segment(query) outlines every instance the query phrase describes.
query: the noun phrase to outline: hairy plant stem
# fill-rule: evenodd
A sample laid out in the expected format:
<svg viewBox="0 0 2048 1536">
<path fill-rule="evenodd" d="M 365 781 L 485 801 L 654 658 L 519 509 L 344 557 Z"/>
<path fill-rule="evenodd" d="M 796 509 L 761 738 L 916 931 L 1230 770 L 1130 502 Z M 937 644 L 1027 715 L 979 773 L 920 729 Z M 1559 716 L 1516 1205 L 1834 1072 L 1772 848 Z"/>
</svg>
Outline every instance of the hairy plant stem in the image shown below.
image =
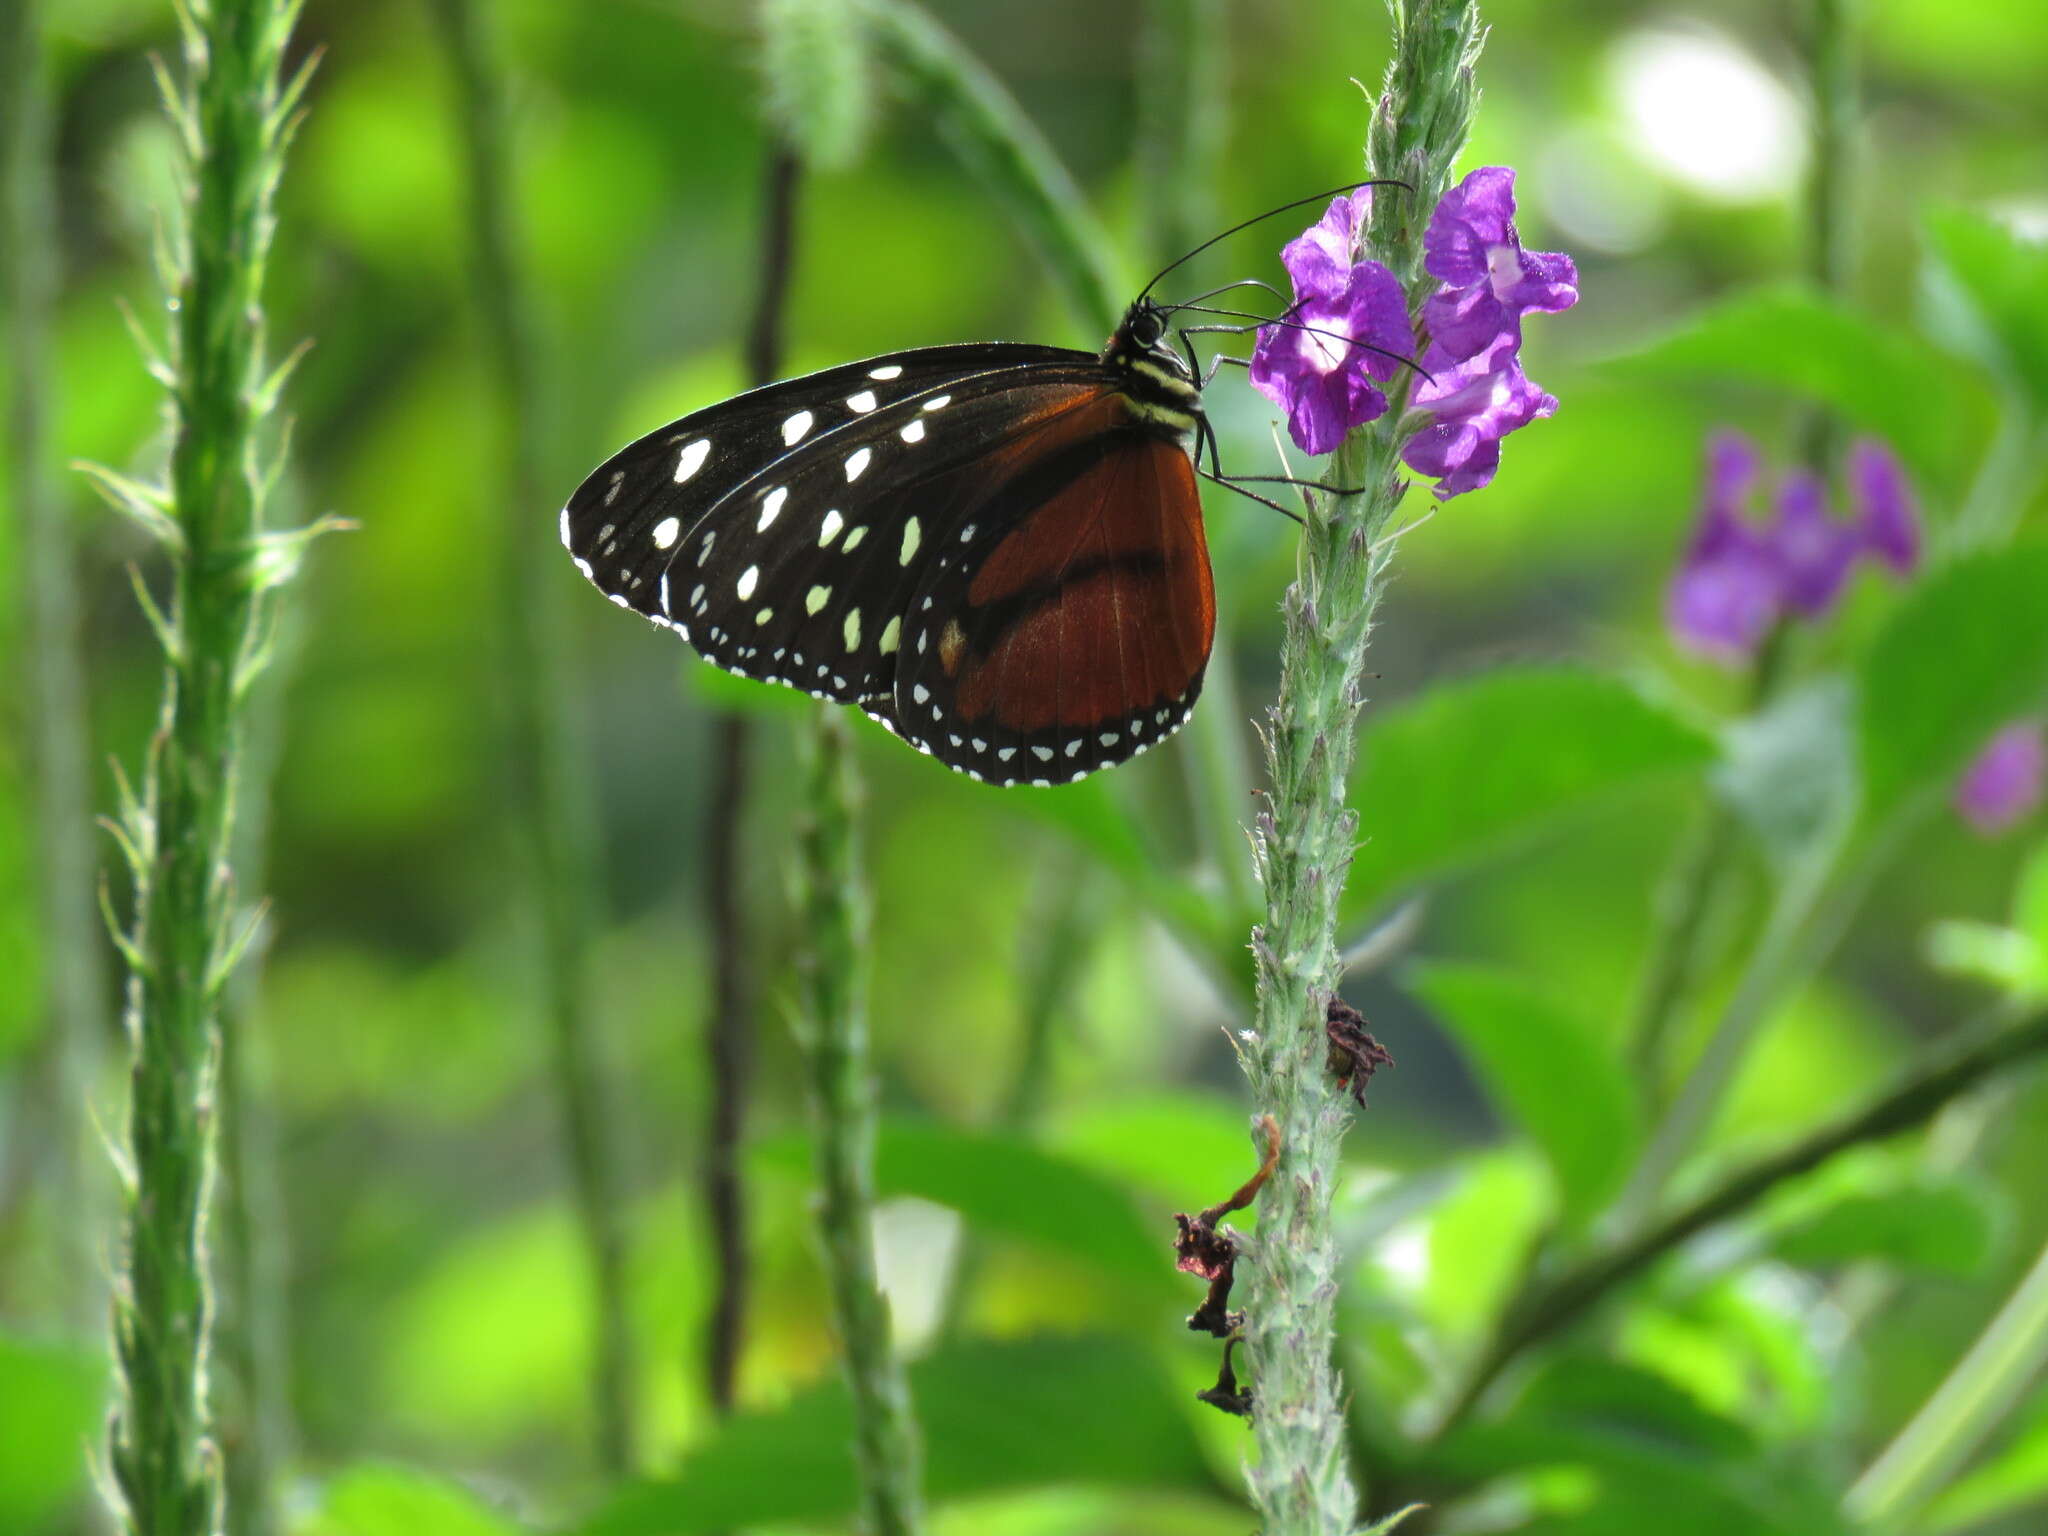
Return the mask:
<svg viewBox="0 0 2048 1536">
<path fill-rule="evenodd" d="M 163 713 L 146 760 L 140 798 L 125 803 L 117 826 L 136 881 L 134 920 L 121 944 L 131 970 L 127 1022 L 132 1048 L 123 1246 L 115 1298 L 114 1345 L 119 1375 L 108 1466 L 126 1529 L 136 1536 L 214 1536 L 221 1517 L 221 1473 L 208 1402 L 207 1359 L 213 1304 L 206 1259 L 207 1202 L 211 1193 L 220 993 L 240 949 L 231 861 L 241 709 L 250 679 L 265 657 L 266 588 L 281 580 L 277 536 L 263 533 L 259 431 L 275 391 L 263 361 L 261 294 L 275 192 L 301 81 L 285 88 L 279 74 L 297 7 L 286 0 L 215 0 L 191 5 L 186 21 L 187 82 L 171 100 L 186 163 L 187 204 L 177 240 L 170 386 L 173 430 L 167 494 L 134 489 L 122 499 L 146 521 L 152 508 L 174 553 L 173 604 L 158 625 L 168 655 Z"/>
<path fill-rule="evenodd" d="M 744 1346 L 750 1260 L 741 1156 L 753 1058 L 752 992 L 748 984 L 747 939 L 739 857 L 751 730 L 745 715 L 726 711 L 716 720 L 712 787 L 703 828 L 706 851 L 703 897 L 712 937 L 714 980 L 712 1014 L 704 1034 L 711 1102 L 704 1149 L 703 1196 L 715 1271 L 713 1303 L 707 1320 L 704 1353 L 706 1394 L 714 1410 L 722 1415 L 734 1406 L 739 1362 Z M 746 347 L 748 376 L 756 387 L 774 381 L 781 367 L 785 313 L 793 264 L 801 165 L 796 152 L 780 143 L 771 149 L 765 173 L 761 244 L 761 279 Z"/>
<path fill-rule="evenodd" d="M 1333 1356 L 1338 1254 L 1330 1216 L 1341 1138 L 1350 1120 L 1348 1101 L 1327 1075 L 1325 1013 L 1341 978 L 1336 930 L 1342 886 L 1360 828 L 1346 801 L 1367 644 L 1394 543 L 1384 536 L 1406 486 L 1399 463 L 1407 382 L 1394 384 L 1388 414 L 1350 435 L 1332 460 L 1331 480 L 1363 490 L 1317 506 L 1304 533 L 1299 576 L 1285 598 L 1281 686 L 1265 730 L 1271 794 L 1254 827 L 1254 861 L 1265 897 L 1265 918 L 1252 934 L 1257 976 L 1256 1026 L 1241 1052 L 1258 1113 L 1272 1115 L 1281 1129 L 1280 1163 L 1260 1195 L 1258 1239 L 1245 1279 L 1246 1345 L 1256 1396 L 1257 1459 L 1248 1476 L 1266 1536 L 1348 1536 L 1358 1520 L 1358 1497 L 1345 1461 L 1346 1420 Z M 1468 0 L 1418 0 L 1395 9 L 1395 49 L 1370 127 L 1368 174 L 1405 181 L 1414 192 L 1382 188 L 1374 201 L 1368 250 L 1406 285 L 1412 311 L 1434 286 L 1422 270 L 1422 236 L 1466 137 L 1477 95 L 1471 71 L 1479 47 L 1478 9 Z"/>
<path fill-rule="evenodd" d="M 520 830 L 525 897 L 539 919 L 541 982 L 553 1056 L 552 1084 L 558 1102 L 574 1194 L 591 1279 L 595 1334 L 593 1381 L 599 1460 L 613 1474 L 630 1470 L 634 1462 L 634 1387 L 624 1211 L 602 1088 L 589 981 L 598 862 L 585 750 L 567 686 L 568 627 L 560 608 L 561 585 L 542 520 L 549 505 L 539 451 L 544 422 L 531 324 L 517 269 L 510 188 L 510 135 L 501 80 L 473 0 L 436 0 L 433 9 L 452 71 L 468 169 L 467 194 L 479 311 L 492 374 L 500 385 L 509 477 L 499 603 L 511 822 Z"/>
<path fill-rule="evenodd" d="M 55 392 L 46 335 L 58 290 L 50 110 L 37 0 L 19 0 L 0 19 L 0 228 L 7 232 L 0 260 L 0 304 L 7 355 L 7 489 L 19 532 L 19 631 L 13 636 L 25 675 L 21 682 L 34 810 L 43 1017 L 34 1070 L 24 1073 L 24 1120 L 35 1120 L 36 1176 L 60 1261 L 52 1278 L 68 1321 L 82 1332 L 96 1324 L 106 1295 L 96 1248 L 105 1193 L 90 1173 L 89 1093 L 99 1073 L 109 1021 L 95 913 L 95 856 L 90 805 L 91 768 L 75 547 L 65 505 L 51 474 L 47 403 Z"/>
<path fill-rule="evenodd" d="M 1988 1030 L 1973 1030 L 1933 1051 L 1893 1087 L 1859 1109 L 1814 1130 L 1791 1145 L 1728 1174 L 1703 1193 L 1525 1292 L 1502 1318 L 1494 1334 L 1452 1396 L 1431 1438 L 1440 1441 L 1464 1420 L 1490 1386 L 1527 1347 L 1564 1330 L 1612 1292 L 1702 1230 L 1746 1210 L 1783 1183 L 1803 1175 L 1850 1148 L 1893 1136 L 1923 1124 L 1949 1103 L 2020 1062 L 2048 1052 L 2048 1009 L 2037 1009 L 2013 1021 L 2001 1020 Z"/>
<path fill-rule="evenodd" d="M 857 803 L 850 728 L 842 712 L 828 705 L 819 711 L 806 743 L 806 817 L 799 836 L 799 929 L 808 939 L 799 967 L 799 1028 L 805 1048 L 815 1142 L 818 1226 L 853 1409 L 861 1527 L 870 1536 L 913 1536 L 921 1527 L 921 1448 L 906 1378 L 892 1344 L 888 1308 L 877 1278 L 873 1228 L 876 1107 L 863 974 L 867 922 L 856 835 Z"/>
<path fill-rule="evenodd" d="M 1850 1488 L 1844 1500 L 1844 1509 L 1857 1523 L 1881 1530 L 1896 1528 L 1919 1512 L 1974 1455 L 2001 1421 L 2017 1406 L 2048 1363 L 2048 1247 L 2044 1247 L 1983 1333 L 1916 1414 Z"/>
</svg>

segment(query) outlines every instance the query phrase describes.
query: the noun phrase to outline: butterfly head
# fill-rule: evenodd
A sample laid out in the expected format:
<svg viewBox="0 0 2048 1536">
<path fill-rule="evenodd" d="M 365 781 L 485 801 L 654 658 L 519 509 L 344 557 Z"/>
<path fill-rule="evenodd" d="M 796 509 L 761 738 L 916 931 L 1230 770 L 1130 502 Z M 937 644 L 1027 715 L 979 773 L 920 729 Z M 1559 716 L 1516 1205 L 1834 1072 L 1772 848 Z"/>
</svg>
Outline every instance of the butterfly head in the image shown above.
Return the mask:
<svg viewBox="0 0 2048 1536">
<path fill-rule="evenodd" d="M 1192 432 L 1200 415 L 1200 390 L 1186 358 L 1173 346 L 1168 334 L 1168 310 L 1146 296 L 1131 305 L 1105 347 L 1101 361 L 1118 376 L 1119 386 L 1135 413 L 1176 433 Z"/>
</svg>

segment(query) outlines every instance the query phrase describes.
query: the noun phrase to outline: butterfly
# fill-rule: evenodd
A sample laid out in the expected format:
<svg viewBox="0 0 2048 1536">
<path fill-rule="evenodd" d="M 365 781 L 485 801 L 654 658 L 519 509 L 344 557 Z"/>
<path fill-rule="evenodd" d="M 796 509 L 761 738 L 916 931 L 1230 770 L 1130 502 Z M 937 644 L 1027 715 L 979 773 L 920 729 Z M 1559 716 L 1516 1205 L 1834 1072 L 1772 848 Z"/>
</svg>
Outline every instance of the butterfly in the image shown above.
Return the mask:
<svg viewBox="0 0 2048 1536">
<path fill-rule="evenodd" d="M 904 350 L 757 388 L 669 423 L 622 449 L 588 476 L 560 513 L 560 536 L 580 572 L 614 602 L 676 633 L 719 668 L 858 708 L 945 766 L 998 785 L 1067 783 L 1150 750 L 1189 719 L 1213 645 L 1216 603 L 1197 482 L 1200 447 L 1213 448 L 1195 358 L 1168 340 L 1170 310 L 1140 293 L 1099 353 L 1043 345 L 987 342 Z"/>
</svg>

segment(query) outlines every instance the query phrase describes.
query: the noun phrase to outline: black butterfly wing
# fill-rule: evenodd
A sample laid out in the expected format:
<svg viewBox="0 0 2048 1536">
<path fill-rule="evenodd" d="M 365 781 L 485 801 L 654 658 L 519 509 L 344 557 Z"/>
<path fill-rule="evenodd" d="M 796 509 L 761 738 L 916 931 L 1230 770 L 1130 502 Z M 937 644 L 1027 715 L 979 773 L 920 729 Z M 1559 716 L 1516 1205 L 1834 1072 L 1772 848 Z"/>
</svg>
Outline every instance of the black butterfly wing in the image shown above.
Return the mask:
<svg viewBox="0 0 2048 1536">
<path fill-rule="evenodd" d="M 998 485 L 927 568 L 912 606 L 892 711 L 895 728 L 954 767 L 997 783 L 1065 783 L 1145 751 L 1184 724 L 1199 692 L 1213 639 L 1215 604 L 1193 464 L 1180 444 L 1131 420 L 1120 397 L 1111 393 L 1063 416 L 999 470 Z"/>
<path fill-rule="evenodd" d="M 1026 443 L 1047 418 L 1103 392 L 1102 368 L 1093 354 L 1022 344 L 973 344 L 903 352 L 765 387 L 685 417 L 631 444 L 587 477 L 561 514 L 562 540 L 586 576 L 616 603 L 677 631 L 709 660 L 741 675 L 786 684 L 841 702 L 870 702 L 891 697 L 902 609 L 941 534 L 986 488 L 982 467 L 991 455 Z"/>
</svg>

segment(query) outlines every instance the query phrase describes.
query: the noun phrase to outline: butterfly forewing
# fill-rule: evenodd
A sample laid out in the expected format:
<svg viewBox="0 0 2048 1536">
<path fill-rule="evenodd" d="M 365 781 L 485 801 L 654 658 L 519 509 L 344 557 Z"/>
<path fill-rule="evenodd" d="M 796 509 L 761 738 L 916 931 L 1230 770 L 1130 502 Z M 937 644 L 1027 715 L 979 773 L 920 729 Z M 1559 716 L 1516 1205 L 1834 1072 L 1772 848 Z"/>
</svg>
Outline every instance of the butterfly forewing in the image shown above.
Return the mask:
<svg viewBox="0 0 2048 1536">
<path fill-rule="evenodd" d="M 947 511 L 946 481 L 1020 433 L 1019 401 L 1090 395 L 1101 387 L 1090 355 L 1043 347 L 984 345 L 902 353 L 752 392 L 673 423 L 626 448 L 588 477 L 562 514 L 564 542 L 588 577 L 616 601 L 680 632 L 716 665 L 846 702 L 887 694 L 893 669 L 891 624 Z"/>
</svg>

